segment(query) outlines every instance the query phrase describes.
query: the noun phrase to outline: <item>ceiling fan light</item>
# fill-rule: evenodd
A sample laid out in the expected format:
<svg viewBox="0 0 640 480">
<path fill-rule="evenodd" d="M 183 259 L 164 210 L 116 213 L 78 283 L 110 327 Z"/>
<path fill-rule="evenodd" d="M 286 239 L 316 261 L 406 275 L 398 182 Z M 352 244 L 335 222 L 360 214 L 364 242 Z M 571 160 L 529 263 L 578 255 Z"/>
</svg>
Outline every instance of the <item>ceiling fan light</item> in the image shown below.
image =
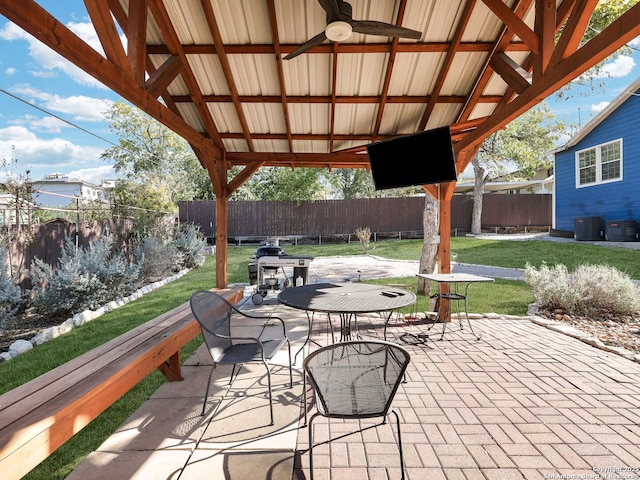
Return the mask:
<svg viewBox="0 0 640 480">
<path fill-rule="evenodd" d="M 335 21 L 328 24 L 325 29 L 325 34 L 328 39 L 332 41 L 337 42 L 343 41 L 347 39 L 351 36 L 352 32 L 352 27 L 349 23 L 342 21 Z"/>
</svg>

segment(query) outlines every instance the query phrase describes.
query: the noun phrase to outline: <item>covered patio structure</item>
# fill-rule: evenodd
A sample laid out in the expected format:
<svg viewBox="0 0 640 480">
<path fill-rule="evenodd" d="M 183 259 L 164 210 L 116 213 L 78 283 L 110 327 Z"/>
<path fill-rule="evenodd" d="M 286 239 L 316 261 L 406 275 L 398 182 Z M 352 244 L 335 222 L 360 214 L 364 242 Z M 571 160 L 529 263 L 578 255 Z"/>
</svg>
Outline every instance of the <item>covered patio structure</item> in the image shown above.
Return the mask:
<svg viewBox="0 0 640 480">
<path fill-rule="evenodd" d="M 586 44 L 581 42 L 597 0 L 351 0 L 352 17 L 346 18 L 343 0 L 244 0 L 221 2 L 209 0 L 84 0 L 85 6 L 100 39 L 102 51 L 94 50 L 33 0 L 0 0 L 0 13 L 133 104 L 187 139 L 211 178 L 217 202 L 216 246 L 217 250 L 216 287 L 227 285 L 227 241 L 228 197 L 262 166 L 332 168 L 370 168 L 365 145 L 375 141 L 449 125 L 453 136 L 457 172 L 463 171 L 489 136 L 640 34 L 640 4 L 632 7 Z M 361 27 L 346 40 L 327 42 L 321 32 L 336 15 L 343 20 L 384 22 L 420 32 L 419 40 L 385 36 L 394 27 Z M 450 272 L 450 202 L 455 182 L 423 186 L 440 204 L 439 270 Z M 396 160 L 400 168 L 427 168 L 432 159 L 427 152 L 417 165 Z M 313 37 L 313 47 L 289 60 L 284 58 Z M 229 179 L 228 172 L 233 165 L 243 167 L 240 173 Z"/>
</svg>

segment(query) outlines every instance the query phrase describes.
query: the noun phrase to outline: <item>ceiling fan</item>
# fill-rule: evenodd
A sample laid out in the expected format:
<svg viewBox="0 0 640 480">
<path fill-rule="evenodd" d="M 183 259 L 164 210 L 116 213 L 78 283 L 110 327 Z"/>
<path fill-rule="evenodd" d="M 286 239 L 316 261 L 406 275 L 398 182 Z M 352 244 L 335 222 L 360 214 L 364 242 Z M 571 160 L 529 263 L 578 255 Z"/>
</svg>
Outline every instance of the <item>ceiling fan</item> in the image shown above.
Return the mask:
<svg viewBox="0 0 640 480">
<path fill-rule="evenodd" d="M 326 12 L 326 25 L 325 30 L 312 38 L 284 57 L 285 60 L 292 59 L 318 45 L 328 39 L 335 42 L 343 41 L 349 38 L 353 32 L 364 34 L 406 38 L 413 39 L 420 39 L 422 32 L 387 23 L 377 21 L 361 20 L 354 20 L 352 17 L 352 6 L 347 2 L 343 0 L 318 0 L 321 6 Z"/>
</svg>

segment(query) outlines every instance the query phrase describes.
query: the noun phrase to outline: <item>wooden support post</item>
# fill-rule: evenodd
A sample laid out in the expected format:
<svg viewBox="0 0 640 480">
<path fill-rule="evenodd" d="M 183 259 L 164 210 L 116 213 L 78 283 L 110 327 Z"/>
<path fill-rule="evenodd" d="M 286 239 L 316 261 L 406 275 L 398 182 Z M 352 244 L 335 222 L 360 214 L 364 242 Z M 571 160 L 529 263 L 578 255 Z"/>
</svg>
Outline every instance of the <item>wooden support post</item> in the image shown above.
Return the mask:
<svg viewBox="0 0 640 480">
<path fill-rule="evenodd" d="M 176 352 L 164 362 L 158 366 L 158 370 L 166 377 L 168 381 L 180 381 L 185 380 L 181 374 L 180 352 L 179 350 Z"/>
<path fill-rule="evenodd" d="M 225 195 L 216 195 L 216 282 L 216 288 L 227 288 L 227 270 L 228 242 L 227 236 L 228 230 L 228 197 Z"/>
</svg>

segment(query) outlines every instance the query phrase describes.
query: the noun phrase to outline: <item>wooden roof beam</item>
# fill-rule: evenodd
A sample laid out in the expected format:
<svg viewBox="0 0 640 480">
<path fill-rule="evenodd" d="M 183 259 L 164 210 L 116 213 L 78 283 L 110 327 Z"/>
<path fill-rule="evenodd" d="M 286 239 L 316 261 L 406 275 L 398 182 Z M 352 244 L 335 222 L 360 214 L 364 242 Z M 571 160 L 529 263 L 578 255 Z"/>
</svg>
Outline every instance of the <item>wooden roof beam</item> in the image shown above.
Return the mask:
<svg viewBox="0 0 640 480">
<path fill-rule="evenodd" d="M 127 55 L 134 78 L 137 83 L 142 86 L 145 82 L 146 66 L 146 43 L 147 15 L 148 11 L 147 0 L 133 0 L 129 2 L 129 10 L 128 21 L 126 30 L 127 42 Z"/>
<path fill-rule="evenodd" d="M 201 4 L 213 39 L 226 82 L 232 97 L 238 119 L 245 136 L 245 140 L 247 144 L 249 151 L 254 151 L 254 147 L 250 131 L 246 117 L 238 98 L 238 91 L 231 70 L 225 49 L 210 0 L 201 0 Z"/>
<path fill-rule="evenodd" d="M 539 53 L 539 39 L 535 32 L 530 29 L 522 19 L 522 15 L 518 15 L 513 11 L 501 0 L 483 0 L 486 6 L 493 11 L 508 28 L 516 35 L 522 39 L 532 52 Z"/>
<path fill-rule="evenodd" d="M 265 164 L 262 162 L 256 162 L 246 166 L 242 171 L 241 171 L 229 182 L 226 187 L 227 195 L 230 196 L 239 188 L 254 174 Z"/>
<path fill-rule="evenodd" d="M 104 2 L 97 0 L 84 0 L 85 6 L 95 29 L 102 47 L 108 59 L 122 70 L 127 71 L 133 76 L 127 56 L 109 8 L 104 8 Z"/>
<path fill-rule="evenodd" d="M 478 126 L 476 130 L 464 137 L 461 141 L 454 145 L 454 149 L 458 152 L 475 147 L 480 144 L 490 135 L 583 73 L 615 52 L 640 34 L 640 24 L 637 20 L 640 16 L 640 2 L 632 7 L 582 47 L 552 68 L 548 68 L 545 74 L 511 102 L 493 113 L 490 120 Z"/>
<path fill-rule="evenodd" d="M 333 168 L 369 168 L 369 160 L 368 155 L 361 153 L 342 152 L 320 155 L 313 153 L 291 153 L 287 154 L 283 153 L 263 152 L 227 152 L 226 157 L 227 161 L 233 165 L 254 165 L 261 162 L 264 166 L 284 167 L 288 167 L 294 164 L 298 167 L 322 168 L 331 166 Z"/>
<path fill-rule="evenodd" d="M 476 0 L 467 0 L 460 20 L 456 28 L 456 31 L 451 41 L 451 46 L 447 52 L 445 60 L 440 70 L 438 77 L 428 101 L 418 128 L 420 131 L 425 130 L 426 126 L 435 106 L 438 102 L 440 93 L 452 64 L 454 57 L 460 46 L 463 35 L 472 13 Z"/>
<path fill-rule="evenodd" d="M 145 87 L 149 93 L 151 95 L 157 98 L 164 92 L 171 83 L 183 70 L 183 65 L 178 56 L 170 56 L 156 71 L 150 73 L 149 77 L 145 83 Z"/>
<path fill-rule="evenodd" d="M 550 62 L 555 46 L 556 20 L 556 0 L 536 0 L 535 7 L 535 30 L 540 42 L 539 54 L 534 56 L 534 62 L 533 73 L 536 78 L 541 76 L 547 68 Z"/>
<path fill-rule="evenodd" d="M 278 72 L 278 80 L 280 92 L 279 101 L 282 105 L 285 128 L 287 135 L 287 139 L 289 151 L 293 152 L 293 144 L 290 119 L 284 77 L 282 56 L 280 49 L 280 44 L 277 26 L 277 20 L 274 0 L 268 0 L 267 4 L 269 15 L 270 27 L 272 32 L 274 51 L 276 59 L 276 63 Z"/>
<path fill-rule="evenodd" d="M 465 104 L 458 115 L 457 122 L 463 122 L 469 119 L 473 109 L 481 96 L 491 77 L 492 71 L 486 63 L 484 68 L 477 78 L 474 87 Z M 513 34 L 506 23 L 502 28 L 494 43 L 493 48 L 490 54 L 490 58 L 498 52 L 504 52 L 506 47 L 510 42 Z M 531 4 L 531 0 L 522 0 L 517 3 L 514 10 L 514 14 L 521 18 L 525 14 Z"/>
<path fill-rule="evenodd" d="M 222 152 L 224 147 L 211 114 L 206 104 L 203 99 L 202 94 L 175 30 L 162 0 L 148 0 L 150 9 L 157 24 L 169 49 L 173 54 L 178 56 L 183 67 L 181 74 L 184 81 L 191 95 L 193 104 L 197 111 L 204 126 L 204 128 Z"/>
<path fill-rule="evenodd" d="M 287 104 L 315 104 L 330 103 L 333 101 L 338 104 L 364 104 L 379 103 L 380 97 L 376 95 L 371 95 L 367 96 L 337 96 L 334 98 L 330 96 L 286 96 Z M 432 95 L 421 95 L 419 96 L 387 96 L 387 103 L 400 104 L 408 104 L 413 103 L 420 104 L 428 102 Z M 238 96 L 240 103 L 277 103 L 281 102 L 281 96 L 273 95 L 258 95 L 254 96 Z M 204 101 L 208 103 L 233 103 L 233 98 L 229 95 L 203 95 Z M 467 97 L 460 95 L 447 95 L 438 97 L 437 103 L 451 104 L 454 103 L 464 103 Z M 478 103 L 498 103 L 502 98 L 502 96 L 496 95 L 483 95 L 478 98 Z M 172 97 L 173 102 L 178 103 L 187 103 L 192 101 L 191 97 L 186 95 L 178 95 Z"/>
<path fill-rule="evenodd" d="M 490 59 L 489 64 L 494 71 L 499 74 L 508 85 L 519 94 L 521 93 L 529 87 L 531 83 L 531 74 L 519 65 L 507 55 L 503 52 L 497 52 Z"/>
<path fill-rule="evenodd" d="M 578 49 L 581 43 L 593 12 L 599 0 L 577 0 L 558 41 L 549 63 L 551 65 L 556 65 L 573 53 Z"/>
<path fill-rule="evenodd" d="M 179 116 L 173 112 L 146 91 L 143 86 L 134 81 L 133 77 L 117 65 L 101 55 L 67 28 L 64 24 L 56 19 L 33 0 L 22 0 L 18 2 L 11 0 L 0 0 L 0 13 L 38 40 L 111 89 L 187 140 L 197 148 L 213 156 L 220 156 L 222 151 L 208 139 L 189 125 Z"/>
<path fill-rule="evenodd" d="M 387 102 L 393 68 L 399 42 L 399 38 L 395 36 L 392 40 L 391 49 L 385 72 L 385 76 L 382 89 L 380 94 L 378 110 L 376 116 L 372 138 L 374 142 L 377 139 L 379 132 L 385 107 Z M 401 0 L 399 5 L 397 18 L 396 19 L 396 25 L 402 25 L 403 20 L 406 7 L 406 0 Z"/>
<path fill-rule="evenodd" d="M 397 47 L 397 53 L 446 53 L 450 46 L 448 42 L 413 42 L 411 43 L 399 43 Z M 393 47 L 391 43 L 372 43 L 360 44 L 340 43 L 337 48 L 338 53 L 389 53 Z M 232 44 L 225 46 L 225 52 L 229 55 L 254 54 L 275 55 L 275 48 L 273 44 Z M 491 51 L 494 42 L 461 42 L 458 51 L 467 53 Z M 207 44 L 184 45 L 185 53 L 189 55 L 206 54 L 218 55 L 215 45 Z M 504 48 L 508 51 L 530 51 L 528 45 L 521 41 L 513 41 Z M 314 54 L 329 54 L 333 52 L 332 44 L 321 44 L 306 52 Z M 165 45 L 147 45 L 147 54 L 169 54 Z M 300 46 L 299 44 L 279 44 L 279 51 L 281 55 L 286 55 Z"/>
</svg>

